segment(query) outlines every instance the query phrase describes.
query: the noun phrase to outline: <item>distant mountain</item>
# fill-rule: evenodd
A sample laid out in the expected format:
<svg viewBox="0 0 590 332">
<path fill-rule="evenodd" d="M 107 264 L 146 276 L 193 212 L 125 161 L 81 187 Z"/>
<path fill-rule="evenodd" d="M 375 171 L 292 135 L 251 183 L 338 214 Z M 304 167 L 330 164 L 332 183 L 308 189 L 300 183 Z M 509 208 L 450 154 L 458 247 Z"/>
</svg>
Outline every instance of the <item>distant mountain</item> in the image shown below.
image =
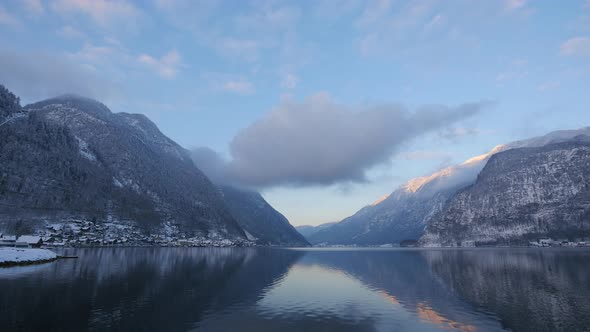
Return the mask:
<svg viewBox="0 0 590 332">
<path fill-rule="evenodd" d="M 0 87 L 0 123 L 8 122 L 0 127 L 0 220 L 5 226 L 20 220 L 27 222 L 29 227 L 67 219 L 86 220 L 137 227 L 141 232 L 171 237 L 199 237 L 209 239 L 228 239 L 245 240 L 245 234 L 226 206 L 221 193 L 193 163 L 188 152 L 161 133 L 147 117 L 138 114 L 112 113 L 105 105 L 90 99 L 70 95 L 50 99 L 21 108 L 15 95 Z"/>
<path fill-rule="evenodd" d="M 452 166 L 427 176 L 412 179 L 389 195 L 368 206 L 364 207 L 352 216 L 345 219 L 329 228 L 315 232 L 307 237 L 312 244 L 342 244 L 375 245 L 387 243 L 398 243 L 407 239 L 418 239 L 423 233 L 431 218 L 444 209 L 446 202 L 460 190 L 474 183 L 479 173 L 484 167 L 490 157 L 502 151 L 524 147 L 532 147 L 568 141 L 577 136 L 590 134 L 590 126 L 577 130 L 556 131 L 544 136 L 497 146 L 487 153 L 470 159 L 458 165 Z"/>
<path fill-rule="evenodd" d="M 309 242 L 300 234 L 296 230 L 283 215 L 274 209 L 258 192 L 227 186 L 221 186 L 224 198 L 227 205 L 234 218 L 245 231 L 249 239 L 261 245 L 300 246 L 310 246 Z"/>
<path fill-rule="evenodd" d="M 328 222 L 330 223 L 326 223 L 315 226 L 310 225 L 296 226 L 295 229 L 302 235 L 306 238 L 307 238 L 312 235 L 319 231 L 327 228 L 332 226 L 333 225 L 338 223 L 336 222 Z"/>
<path fill-rule="evenodd" d="M 428 246 L 453 246 L 469 244 L 522 244 L 539 237 L 566 238 L 572 240 L 590 235 L 590 136 L 580 135 L 568 141 L 550 144 L 539 147 L 513 149 L 496 154 L 491 157 L 474 184 L 465 188 L 452 198 L 445 207 L 430 222 L 421 240 L 422 244 Z"/>
</svg>

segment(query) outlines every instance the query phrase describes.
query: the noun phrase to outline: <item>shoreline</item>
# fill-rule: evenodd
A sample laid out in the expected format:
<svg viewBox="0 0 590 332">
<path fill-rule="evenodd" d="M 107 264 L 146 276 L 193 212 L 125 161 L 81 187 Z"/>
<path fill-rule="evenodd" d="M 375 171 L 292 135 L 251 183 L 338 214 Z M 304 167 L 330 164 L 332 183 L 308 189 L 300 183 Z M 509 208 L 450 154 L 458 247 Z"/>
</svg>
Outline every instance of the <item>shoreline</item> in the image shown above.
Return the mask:
<svg viewBox="0 0 590 332">
<path fill-rule="evenodd" d="M 47 249 L 25 248 L 20 248 L 4 247 L 0 249 L 0 267 L 7 267 L 27 265 L 48 263 L 56 260 L 60 257 L 54 252 Z"/>
</svg>

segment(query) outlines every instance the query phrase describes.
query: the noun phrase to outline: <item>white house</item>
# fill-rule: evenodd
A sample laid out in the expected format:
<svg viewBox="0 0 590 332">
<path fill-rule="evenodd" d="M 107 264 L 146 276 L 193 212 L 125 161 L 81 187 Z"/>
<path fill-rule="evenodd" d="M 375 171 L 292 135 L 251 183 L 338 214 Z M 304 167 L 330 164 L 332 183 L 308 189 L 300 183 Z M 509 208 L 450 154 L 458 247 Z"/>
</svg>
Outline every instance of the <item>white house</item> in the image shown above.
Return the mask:
<svg viewBox="0 0 590 332">
<path fill-rule="evenodd" d="M 37 236 L 25 235 L 21 235 L 17 240 L 17 242 L 21 243 L 25 243 L 30 247 L 40 247 L 43 243 L 43 241 L 41 237 Z"/>
<path fill-rule="evenodd" d="M 14 246 L 16 241 L 16 236 L 3 234 L 0 234 L 0 247 L 3 246 Z"/>
</svg>

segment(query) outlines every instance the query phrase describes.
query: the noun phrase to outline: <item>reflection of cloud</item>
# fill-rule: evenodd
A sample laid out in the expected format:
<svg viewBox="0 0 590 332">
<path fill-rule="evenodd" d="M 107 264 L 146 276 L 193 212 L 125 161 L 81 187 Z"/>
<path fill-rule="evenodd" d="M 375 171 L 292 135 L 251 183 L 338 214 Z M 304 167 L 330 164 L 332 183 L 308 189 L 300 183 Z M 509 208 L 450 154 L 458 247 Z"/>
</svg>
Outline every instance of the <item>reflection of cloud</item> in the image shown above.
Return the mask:
<svg viewBox="0 0 590 332">
<path fill-rule="evenodd" d="M 419 303 L 417 306 L 417 312 L 420 319 L 436 325 L 441 328 L 447 330 L 456 330 L 468 332 L 473 332 L 477 330 L 476 326 L 471 325 L 467 325 L 456 321 L 450 320 L 444 317 L 429 306 L 423 303 Z"/>
<path fill-rule="evenodd" d="M 390 294 L 383 290 L 377 290 L 377 293 L 381 295 L 389 302 L 396 305 L 400 305 L 400 303 L 396 297 Z"/>
</svg>

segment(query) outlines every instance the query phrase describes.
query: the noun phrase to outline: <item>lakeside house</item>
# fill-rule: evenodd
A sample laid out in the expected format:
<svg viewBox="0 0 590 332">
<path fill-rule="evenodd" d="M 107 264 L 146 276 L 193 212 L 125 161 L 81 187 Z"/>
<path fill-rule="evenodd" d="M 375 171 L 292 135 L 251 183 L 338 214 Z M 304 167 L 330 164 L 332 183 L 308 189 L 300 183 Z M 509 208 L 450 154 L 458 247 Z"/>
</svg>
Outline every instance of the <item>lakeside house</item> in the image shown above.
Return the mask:
<svg viewBox="0 0 590 332">
<path fill-rule="evenodd" d="M 12 235 L 10 235 L 0 234 L 0 247 L 11 246 L 9 247 L 15 246 L 16 240 L 16 236 Z"/>
<path fill-rule="evenodd" d="M 16 246 L 25 246 L 34 248 L 38 248 L 42 246 L 43 244 L 43 240 L 42 238 L 38 236 L 27 235 L 23 235 L 18 238 L 16 242 Z"/>
</svg>

